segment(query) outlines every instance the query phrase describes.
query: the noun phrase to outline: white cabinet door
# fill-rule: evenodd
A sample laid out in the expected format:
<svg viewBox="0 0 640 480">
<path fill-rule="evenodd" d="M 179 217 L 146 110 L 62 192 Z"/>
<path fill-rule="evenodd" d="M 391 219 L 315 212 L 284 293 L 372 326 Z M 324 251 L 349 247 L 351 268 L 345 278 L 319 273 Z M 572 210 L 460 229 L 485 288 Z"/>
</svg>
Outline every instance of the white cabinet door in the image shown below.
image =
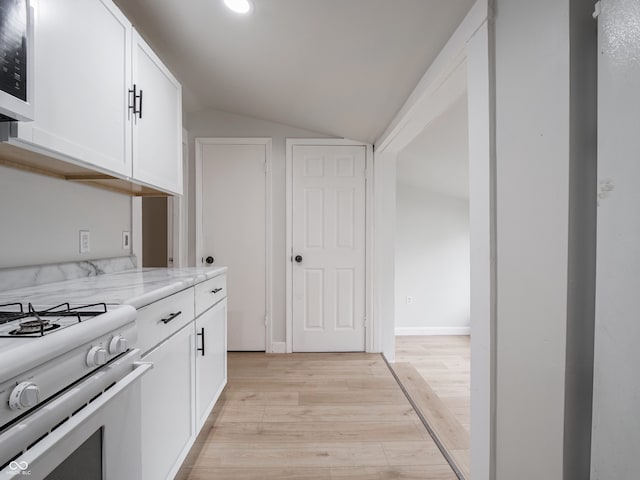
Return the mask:
<svg viewBox="0 0 640 480">
<path fill-rule="evenodd" d="M 196 340 L 197 344 L 196 355 L 196 422 L 198 430 L 202 427 L 224 387 L 226 383 L 226 336 L 227 300 L 223 299 L 196 319 Z"/>
<path fill-rule="evenodd" d="M 142 380 L 142 480 L 157 480 L 173 478 L 190 447 L 195 436 L 192 412 L 194 386 L 193 381 L 194 348 L 195 342 L 193 321 L 149 353 L 142 361 L 154 363 L 154 368 Z"/>
<path fill-rule="evenodd" d="M 182 121 L 181 86 L 176 79 L 139 35 L 133 31 L 133 82 L 141 98 L 138 104 L 139 113 L 135 115 L 133 134 L 133 177 L 140 182 L 178 194 L 182 194 Z"/>
<path fill-rule="evenodd" d="M 131 24 L 110 0 L 39 0 L 37 4 L 35 32 L 35 77 L 34 84 L 35 122 L 18 122 L 17 142 L 31 147 L 42 148 L 45 152 L 125 176 L 131 176 L 131 127 L 128 118 L 128 91 L 131 79 Z"/>
</svg>

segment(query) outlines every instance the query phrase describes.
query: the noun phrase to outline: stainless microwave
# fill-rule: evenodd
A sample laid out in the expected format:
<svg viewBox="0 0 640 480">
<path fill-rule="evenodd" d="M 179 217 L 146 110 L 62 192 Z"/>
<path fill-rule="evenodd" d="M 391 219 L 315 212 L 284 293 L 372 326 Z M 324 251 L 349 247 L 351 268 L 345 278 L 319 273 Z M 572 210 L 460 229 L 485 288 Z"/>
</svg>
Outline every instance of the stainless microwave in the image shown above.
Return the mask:
<svg viewBox="0 0 640 480">
<path fill-rule="evenodd" d="M 30 0 L 0 0 L 0 121 L 33 120 L 34 109 L 33 102 L 33 65 L 34 15 Z"/>
</svg>

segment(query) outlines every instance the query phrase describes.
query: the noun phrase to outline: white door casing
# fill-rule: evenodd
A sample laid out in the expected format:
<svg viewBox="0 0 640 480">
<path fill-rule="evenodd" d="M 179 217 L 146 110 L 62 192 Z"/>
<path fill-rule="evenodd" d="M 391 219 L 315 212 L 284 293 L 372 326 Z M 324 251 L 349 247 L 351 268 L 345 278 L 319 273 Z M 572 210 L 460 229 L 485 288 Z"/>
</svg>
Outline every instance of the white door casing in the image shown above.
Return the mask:
<svg viewBox="0 0 640 480">
<path fill-rule="evenodd" d="M 213 266 L 228 266 L 228 350 L 271 351 L 271 326 L 269 321 L 271 306 L 271 279 L 270 184 L 271 138 L 196 138 L 196 220 L 197 226 L 196 265 L 207 266 L 206 258 L 210 256 L 214 258 Z"/>
<path fill-rule="evenodd" d="M 287 337 L 287 351 L 362 351 L 371 349 L 366 339 L 367 297 L 367 225 L 366 188 L 367 145 L 338 140 L 300 144 L 301 140 L 289 140 L 287 150 L 291 192 L 288 203 L 290 236 L 290 285 L 287 289 L 289 318 Z"/>
</svg>

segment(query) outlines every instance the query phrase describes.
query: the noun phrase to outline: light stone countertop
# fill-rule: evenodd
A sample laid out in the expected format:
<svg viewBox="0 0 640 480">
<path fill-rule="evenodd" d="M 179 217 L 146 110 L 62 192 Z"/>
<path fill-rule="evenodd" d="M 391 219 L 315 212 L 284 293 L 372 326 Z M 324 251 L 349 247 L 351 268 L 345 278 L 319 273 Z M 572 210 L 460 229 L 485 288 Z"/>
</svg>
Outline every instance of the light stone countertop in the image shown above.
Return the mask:
<svg viewBox="0 0 640 480">
<path fill-rule="evenodd" d="M 0 293 L 0 304 L 15 302 L 30 302 L 36 305 L 55 305 L 66 302 L 73 304 L 105 303 L 110 304 L 126 304 L 139 308 L 226 272 L 228 267 L 189 267 L 187 268 L 147 268 L 130 270 L 45 284 L 5 291 Z"/>
</svg>

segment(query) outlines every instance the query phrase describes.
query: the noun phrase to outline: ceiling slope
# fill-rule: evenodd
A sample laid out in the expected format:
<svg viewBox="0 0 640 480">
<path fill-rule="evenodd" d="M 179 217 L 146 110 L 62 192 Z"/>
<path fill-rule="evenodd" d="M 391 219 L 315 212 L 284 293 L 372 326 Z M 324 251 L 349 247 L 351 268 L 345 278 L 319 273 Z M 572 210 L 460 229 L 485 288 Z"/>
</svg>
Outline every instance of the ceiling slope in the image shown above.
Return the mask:
<svg viewBox="0 0 640 480">
<path fill-rule="evenodd" d="M 475 0 L 254 0 L 254 13 L 248 17 L 240 17 L 226 10 L 221 0 L 115 0 L 183 84 L 186 91 L 185 108 L 189 111 L 211 108 L 285 124 L 330 135 L 371 142 L 382 133 L 473 4 Z"/>
</svg>

